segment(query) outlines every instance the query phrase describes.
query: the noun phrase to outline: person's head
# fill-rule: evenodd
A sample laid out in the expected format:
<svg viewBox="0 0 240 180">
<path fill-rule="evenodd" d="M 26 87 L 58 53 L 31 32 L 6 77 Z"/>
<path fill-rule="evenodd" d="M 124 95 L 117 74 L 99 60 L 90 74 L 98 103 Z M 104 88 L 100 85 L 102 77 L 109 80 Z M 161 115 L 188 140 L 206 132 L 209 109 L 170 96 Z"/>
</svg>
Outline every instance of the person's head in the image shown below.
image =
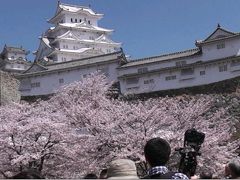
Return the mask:
<svg viewBox="0 0 240 180">
<path fill-rule="evenodd" d="M 144 152 L 146 160 L 149 164 L 151 167 L 158 166 L 162 166 L 166 164 L 169 159 L 171 153 L 171 149 L 169 143 L 165 140 L 161 138 L 154 138 L 150 140 L 146 143 L 146 144 L 144 148 Z"/>
<path fill-rule="evenodd" d="M 84 179 L 98 179 L 97 175 L 96 175 L 92 173 L 88 173 L 90 174 L 85 175 Z"/>
<path fill-rule="evenodd" d="M 39 171 L 35 170 L 26 170 L 28 171 L 23 171 L 17 174 L 10 178 L 13 179 L 44 179 L 44 178 L 40 173 Z"/>
<path fill-rule="evenodd" d="M 103 169 L 100 173 L 100 174 L 99 178 L 102 179 L 106 179 L 107 177 L 107 169 Z"/>
<path fill-rule="evenodd" d="M 109 165 L 109 167 L 107 171 L 107 178 L 112 179 L 138 179 L 137 172 L 135 164 L 132 160 L 124 159 L 119 159 L 112 161 Z"/>
<path fill-rule="evenodd" d="M 240 160 L 239 158 L 235 158 L 237 159 L 234 159 L 227 164 L 229 165 L 227 165 L 230 175 L 231 178 L 239 178 L 240 176 Z"/>
</svg>

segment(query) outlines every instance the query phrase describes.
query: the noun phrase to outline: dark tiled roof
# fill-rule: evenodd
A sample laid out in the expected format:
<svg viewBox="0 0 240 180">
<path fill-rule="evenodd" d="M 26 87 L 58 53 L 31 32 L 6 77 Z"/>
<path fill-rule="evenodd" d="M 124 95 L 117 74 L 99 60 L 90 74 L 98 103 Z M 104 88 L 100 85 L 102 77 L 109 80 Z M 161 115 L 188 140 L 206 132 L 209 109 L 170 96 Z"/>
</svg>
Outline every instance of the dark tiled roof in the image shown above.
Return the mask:
<svg viewBox="0 0 240 180">
<path fill-rule="evenodd" d="M 119 58 L 119 57 L 123 57 L 124 60 L 125 58 L 125 57 L 122 51 L 121 51 L 113 53 L 101 55 L 99 56 L 92 57 L 76 60 L 69 61 L 65 62 L 48 64 L 43 67 L 47 69 L 45 70 L 33 72 L 29 72 L 29 74 L 27 71 L 23 74 L 20 76 L 39 74 L 44 74 L 44 73 L 60 71 L 71 69 L 78 68 L 82 66 L 86 66 L 96 64 L 100 64 L 106 62 L 113 61 Z"/>
<path fill-rule="evenodd" d="M 211 43 L 213 42 L 220 41 L 232 38 L 239 37 L 240 35 L 240 33 L 236 33 L 236 32 L 229 31 L 223 28 L 218 24 L 218 25 L 214 32 L 209 35 L 206 39 L 202 40 L 197 40 L 195 44 L 195 45 L 199 47 L 199 45 L 201 46 L 203 44 Z M 211 37 L 219 30 L 224 32 L 227 34 L 225 34 L 221 36 L 221 35 L 214 38 Z"/>
<path fill-rule="evenodd" d="M 49 64 L 45 66 L 49 70 L 54 70 L 67 68 L 71 68 L 79 66 L 89 65 L 97 63 L 99 63 L 111 60 L 115 60 L 118 56 L 122 55 L 122 53 L 121 51 L 113 53 L 101 55 L 93 57 L 85 58 L 82 59 L 69 61 L 65 62 Z"/>
<path fill-rule="evenodd" d="M 188 64 L 181 66 L 176 66 L 168 67 L 157 69 L 156 69 L 142 73 L 131 73 L 122 75 L 117 78 L 122 78 L 136 76 L 141 76 L 145 74 L 151 74 L 167 71 L 172 70 L 170 71 L 175 70 L 176 70 L 192 67 L 207 65 L 215 63 L 226 62 L 226 60 L 232 60 L 239 59 L 240 57 L 240 56 L 228 56 L 230 57 L 220 58 L 222 59 L 217 59 L 206 61 L 199 61 L 194 63 Z"/>
<path fill-rule="evenodd" d="M 8 52 L 13 52 L 11 51 L 15 52 L 26 53 L 26 50 L 21 47 L 20 48 L 16 47 L 5 47 Z"/>
<path fill-rule="evenodd" d="M 150 57 L 141 59 L 137 59 L 129 62 L 121 67 L 122 68 L 134 66 L 141 65 L 145 64 L 158 62 L 171 60 L 172 59 L 182 58 L 191 56 L 199 54 L 201 52 L 199 48 L 194 48 L 196 49 L 191 49 L 179 52 L 178 52 L 167 54 L 162 55 L 158 56 Z"/>
<path fill-rule="evenodd" d="M 219 24 L 218 26 L 214 32 L 206 38 L 203 42 L 205 42 L 209 40 L 213 34 L 214 34 L 219 30 L 220 30 L 229 34 L 229 36 L 233 36 L 238 34 L 240 33 L 235 33 L 227 30 L 221 27 L 220 26 Z"/>
</svg>

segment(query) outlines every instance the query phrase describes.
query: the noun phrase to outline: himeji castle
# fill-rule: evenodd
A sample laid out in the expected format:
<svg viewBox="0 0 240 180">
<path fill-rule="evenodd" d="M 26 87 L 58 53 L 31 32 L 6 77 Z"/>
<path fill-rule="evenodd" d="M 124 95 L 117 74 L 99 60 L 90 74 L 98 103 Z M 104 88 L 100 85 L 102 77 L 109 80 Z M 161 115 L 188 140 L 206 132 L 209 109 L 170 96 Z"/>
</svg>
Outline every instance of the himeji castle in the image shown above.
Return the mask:
<svg viewBox="0 0 240 180">
<path fill-rule="evenodd" d="M 38 49 L 35 53 L 36 56 L 35 61 L 60 62 L 64 62 L 83 58 L 96 56 L 115 52 L 120 50 L 121 43 L 117 43 L 110 39 L 110 36 L 113 30 L 103 28 L 98 26 L 98 21 L 103 18 L 103 14 L 98 14 L 88 7 L 83 6 L 71 5 L 65 4 L 58 2 L 57 9 L 54 16 L 48 21 L 54 26 L 50 28 L 40 37 L 40 44 Z"/>
<path fill-rule="evenodd" d="M 98 14 L 88 7 L 75 5 L 71 5 L 58 2 L 55 14 L 48 22 L 54 25 L 54 26 L 48 29 L 40 38 L 40 42 L 38 50 L 34 53 L 36 56 L 34 62 L 31 67 L 22 74 L 15 76 L 21 81 L 20 90 L 22 96 L 40 96 L 54 93 L 60 86 L 68 84 L 77 81 L 91 73 L 98 71 L 105 74 L 111 82 L 112 81 L 117 82 L 117 68 L 127 62 L 121 48 L 121 43 L 117 43 L 110 39 L 110 36 L 113 30 L 103 28 L 98 26 L 98 21 L 103 18 L 103 14 Z"/>
<path fill-rule="evenodd" d="M 132 94 L 139 94 L 193 87 L 197 87 L 227 80 L 240 76 L 240 33 L 230 31 L 218 25 L 210 35 L 201 40 L 195 42 L 195 47 L 184 51 L 128 61 L 121 48 L 121 44 L 115 42 L 110 39 L 111 30 L 98 27 L 98 22 L 104 15 L 96 13 L 88 7 L 63 4 L 59 2 L 54 17 L 48 21 L 55 26 L 48 29 L 40 39 L 40 44 L 36 53 L 36 57 L 32 66 L 22 74 L 15 76 L 21 81 L 20 90 L 22 97 L 35 96 L 43 96 L 52 94 L 61 86 L 80 80 L 92 72 L 98 71 L 103 73 L 112 81 L 120 85 L 120 91 L 123 95 Z"/>
</svg>

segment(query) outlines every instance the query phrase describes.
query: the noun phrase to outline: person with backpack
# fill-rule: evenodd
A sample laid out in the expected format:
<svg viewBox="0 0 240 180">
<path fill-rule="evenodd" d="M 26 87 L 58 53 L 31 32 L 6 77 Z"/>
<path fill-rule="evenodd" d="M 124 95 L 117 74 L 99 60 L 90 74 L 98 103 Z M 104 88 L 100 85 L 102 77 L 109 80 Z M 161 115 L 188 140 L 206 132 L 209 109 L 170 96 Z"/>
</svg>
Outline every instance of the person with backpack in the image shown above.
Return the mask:
<svg viewBox="0 0 240 180">
<path fill-rule="evenodd" d="M 167 167 L 166 168 L 166 164 L 168 161 L 171 153 L 171 149 L 169 143 L 165 140 L 161 138 L 152 138 L 154 139 L 150 139 L 146 144 L 144 148 L 144 153 L 146 161 L 150 167 L 150 169 L 148 171 L 147 176 L 144 177 L 144 179 L 189 179 L 186 175 L 182 173 L 174 172 L 169 171 Z"/>
</svg>

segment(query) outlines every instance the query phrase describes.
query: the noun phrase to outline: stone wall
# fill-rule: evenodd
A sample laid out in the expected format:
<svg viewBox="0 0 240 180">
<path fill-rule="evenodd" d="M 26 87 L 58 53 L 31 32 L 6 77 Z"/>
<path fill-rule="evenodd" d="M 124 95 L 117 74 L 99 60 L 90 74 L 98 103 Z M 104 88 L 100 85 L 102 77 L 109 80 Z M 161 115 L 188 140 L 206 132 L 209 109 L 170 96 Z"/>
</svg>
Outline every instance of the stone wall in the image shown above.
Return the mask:
<svg viewBox="0 0 240 180">
<path fill-rule="evenodd" d="M 14 76 L 8 73 L 1 71 L 0 72 L 0 105 L 4 105 L 9 103 L 12 102 L 20 102 L 20 97 L 21 99 L 20 92 L 18 90 L 20 84 L 18 80 L 14 78 Z"/>
</svg>

